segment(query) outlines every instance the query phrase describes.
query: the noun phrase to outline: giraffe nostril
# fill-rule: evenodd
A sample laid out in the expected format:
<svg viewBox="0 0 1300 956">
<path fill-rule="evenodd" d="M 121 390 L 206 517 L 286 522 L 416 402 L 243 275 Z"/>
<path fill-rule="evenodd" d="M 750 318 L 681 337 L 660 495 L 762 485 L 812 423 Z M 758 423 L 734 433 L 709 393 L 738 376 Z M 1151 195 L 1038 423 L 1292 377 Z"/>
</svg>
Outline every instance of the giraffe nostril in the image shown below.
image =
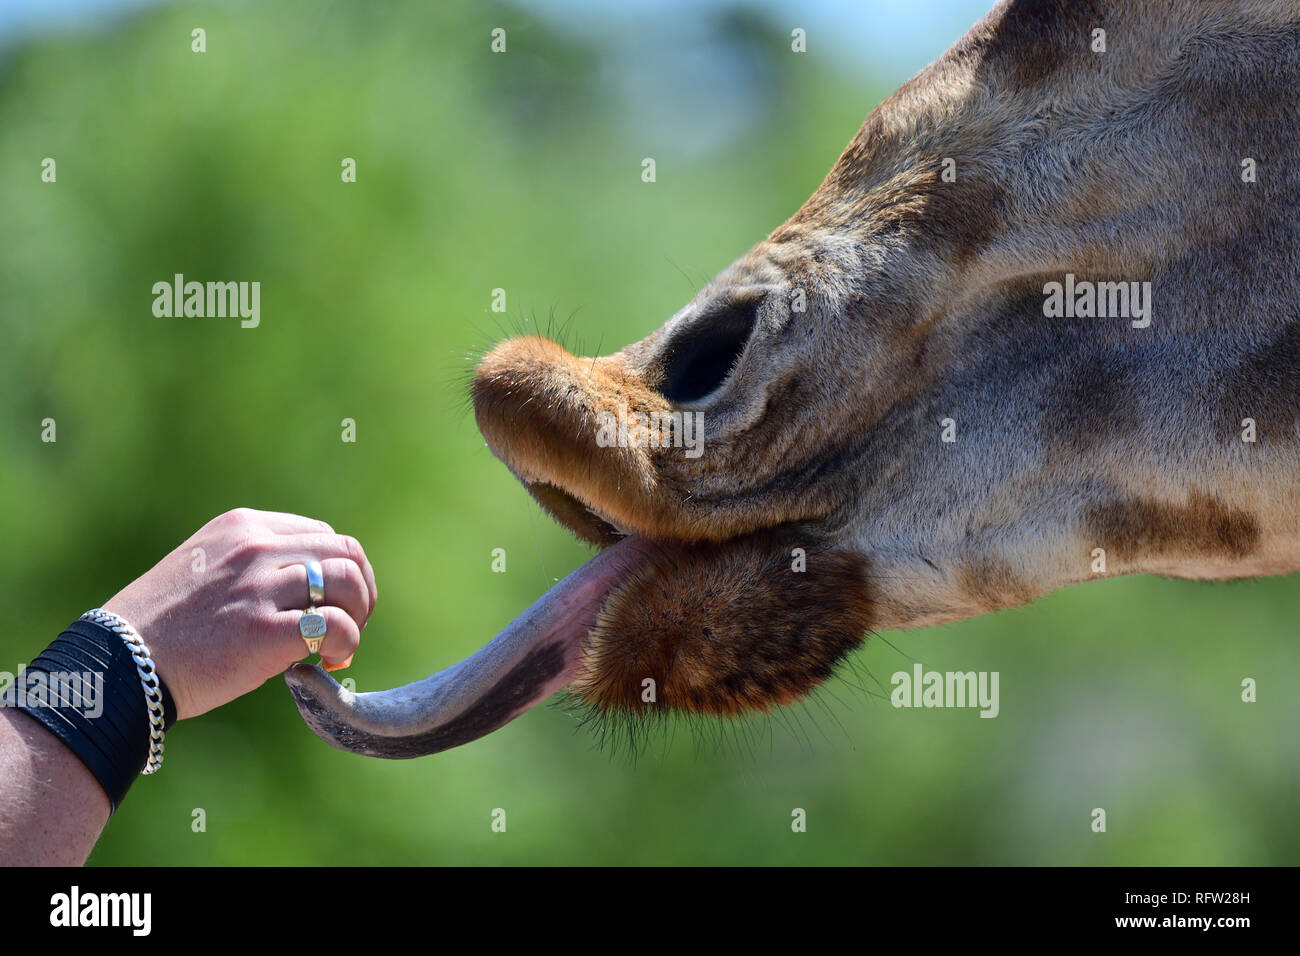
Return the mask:
<svg viewBox="0 0 1300 956">
<path fill-rule="evenodd" d="M 686 403 L 700 400 L 722 386 L 742 354 L 756 324 L 759 298 L 730 301 L 721 307 L 704 314 L 675 336 L 667 345 L 663 359 L 664 376 L 659 391 L 672 403 Z"/>
</svg>

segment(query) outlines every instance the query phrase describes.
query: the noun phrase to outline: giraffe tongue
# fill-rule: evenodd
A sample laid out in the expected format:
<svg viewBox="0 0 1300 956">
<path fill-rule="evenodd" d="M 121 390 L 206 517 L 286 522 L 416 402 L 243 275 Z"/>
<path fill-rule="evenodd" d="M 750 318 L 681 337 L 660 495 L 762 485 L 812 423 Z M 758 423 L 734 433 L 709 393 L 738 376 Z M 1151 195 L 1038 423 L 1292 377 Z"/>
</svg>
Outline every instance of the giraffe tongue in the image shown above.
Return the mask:
<svg viewBox="0 0 1300 956">
<path fill-rule="evenodd" d="M 608 547 L 557 584 L 483 648 L 465 660 L 424 680 L 385 691 L 358 694 L 345 689 L 319 666 L 295 663 L 284 674 L 304 722 L 322 739 L 340 749 L 373 757 L 408 758 L 436 753 L 471 741 L 495 730 L 568 684 L 576 673 L 587 634 L 610 589 L 643 557 L 647 546 L 642 539 L 628 538 Z"/>
</svg>

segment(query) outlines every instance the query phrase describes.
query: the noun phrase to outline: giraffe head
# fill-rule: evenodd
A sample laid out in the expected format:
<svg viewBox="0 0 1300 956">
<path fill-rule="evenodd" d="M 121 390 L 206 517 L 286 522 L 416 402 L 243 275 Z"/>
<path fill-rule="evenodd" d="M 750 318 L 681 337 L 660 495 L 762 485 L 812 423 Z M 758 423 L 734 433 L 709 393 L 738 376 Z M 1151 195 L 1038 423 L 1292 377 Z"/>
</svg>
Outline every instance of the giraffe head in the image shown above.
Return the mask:
<svg viewBox="0 0 1300 956">
<path fill-rule="evenodd" d="M 382 694 L 349 695 L 321 671 L 298 665 L 288 676 L 303 715 L 336 746 L 385 757 L 432 752 L 488 732 L 563 686 L 603 713 L 642 715 L 665 709 L 725 716 L 792 703 L 819 685 L 871 629 L 930 625 L 1025 603 L 1052 588 L 1106 574 L 1149 572 L 1222 578 L 1291 569 L 1297 550 L 1296 517 L 1274 501 L 1280 489 L 1296 490 L 1299 345 L 1295 304 L 1298 279 L 1246 254 L 1262 234 L 1277 257 L 1294 254 L 1297 153 L 1292 89 L 1300 77 L 1300 14 L 1288 3 L 1003 3 L 942 57 L 873 111 L 813 196 L 784 224 L 728 268 L 653 334 L 606 357 L 578 357 L 542 337 L 506 340 L 482 360 L 472 387 L 477 422 L 489 446 L 548 513 L 602 551 L 473 658 L 418 685 Z M 1242 158 L 1269 155 L 1272 183 L 1244 182 Z M 1240 421 L 1253 415 L 1266 439 L 1241 442 Z M 1228 336 L 1221 317 L 1230 291 L 1241 320 Z"/>
</svg>

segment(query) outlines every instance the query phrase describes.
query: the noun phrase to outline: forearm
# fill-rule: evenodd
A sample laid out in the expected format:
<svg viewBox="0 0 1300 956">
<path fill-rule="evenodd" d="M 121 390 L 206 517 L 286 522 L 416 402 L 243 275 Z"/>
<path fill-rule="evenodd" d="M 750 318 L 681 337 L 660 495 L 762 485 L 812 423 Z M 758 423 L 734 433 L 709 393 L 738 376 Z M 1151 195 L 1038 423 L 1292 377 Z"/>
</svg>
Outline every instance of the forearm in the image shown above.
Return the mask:
<svg viewBox="0 0 1300 956">
<path fill-rule="evenodd" d="M 58 738 L 27 714 L 9 707 L 0 707 L 0 866 L 47 865 L 83 865 L 110 816 L 110 802 L 94 776 Z"/>
</svg>

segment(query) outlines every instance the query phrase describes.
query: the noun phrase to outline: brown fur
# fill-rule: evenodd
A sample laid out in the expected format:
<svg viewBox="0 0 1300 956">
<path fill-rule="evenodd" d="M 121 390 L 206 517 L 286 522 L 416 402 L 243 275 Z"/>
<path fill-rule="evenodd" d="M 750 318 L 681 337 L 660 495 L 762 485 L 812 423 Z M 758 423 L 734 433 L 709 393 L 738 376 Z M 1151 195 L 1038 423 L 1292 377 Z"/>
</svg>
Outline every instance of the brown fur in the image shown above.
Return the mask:
<svg viewBox="0 0 1300 956">
<path fill-rule="evenodd" d="M 1145 499 L 1131 499 L 1090 505 L 1084 513 L 1089 532 L 1107 553 L 1123 562 L 1134 562 L 1149 556 L 1200 557 L 1213 555 L 1240 559 L 1258 548 L 1261 532 L 1257 520 L 1250 514 L 1200 492 L 1193 492 L 1185 504 L 1174 504 Z"/>
<path fill-rule="evenodd" d="M 958 587 L 972 598 L 976 607 L 983 611 L 1019 606 L 1032 600 L 1036 595 L 1035 589 L 1013 570 L 1008 562 L 988 557 L 974 560 L 958 569 Z"/>
<path fill-rule="evenodd" d="M 826 551 L 806 554 L 806 570 L 793 570 L 795 542 L 775 536 L 747 536 L 725 544 L 667 548 L 657 553 L 652 564 L 619 585 L 607 600 L 590 637 L 582 674 L 571 686 L 583 698 L 607 710 L 648 711 L 658 707 L 724 716 L 795 702 L 831 675 L 836 664 L 861 642 L 872 620 L 865 558 L 852 552 Z M 653 681 L 654 702 L 647 702 L 646 679 Z"/>
</svg>

